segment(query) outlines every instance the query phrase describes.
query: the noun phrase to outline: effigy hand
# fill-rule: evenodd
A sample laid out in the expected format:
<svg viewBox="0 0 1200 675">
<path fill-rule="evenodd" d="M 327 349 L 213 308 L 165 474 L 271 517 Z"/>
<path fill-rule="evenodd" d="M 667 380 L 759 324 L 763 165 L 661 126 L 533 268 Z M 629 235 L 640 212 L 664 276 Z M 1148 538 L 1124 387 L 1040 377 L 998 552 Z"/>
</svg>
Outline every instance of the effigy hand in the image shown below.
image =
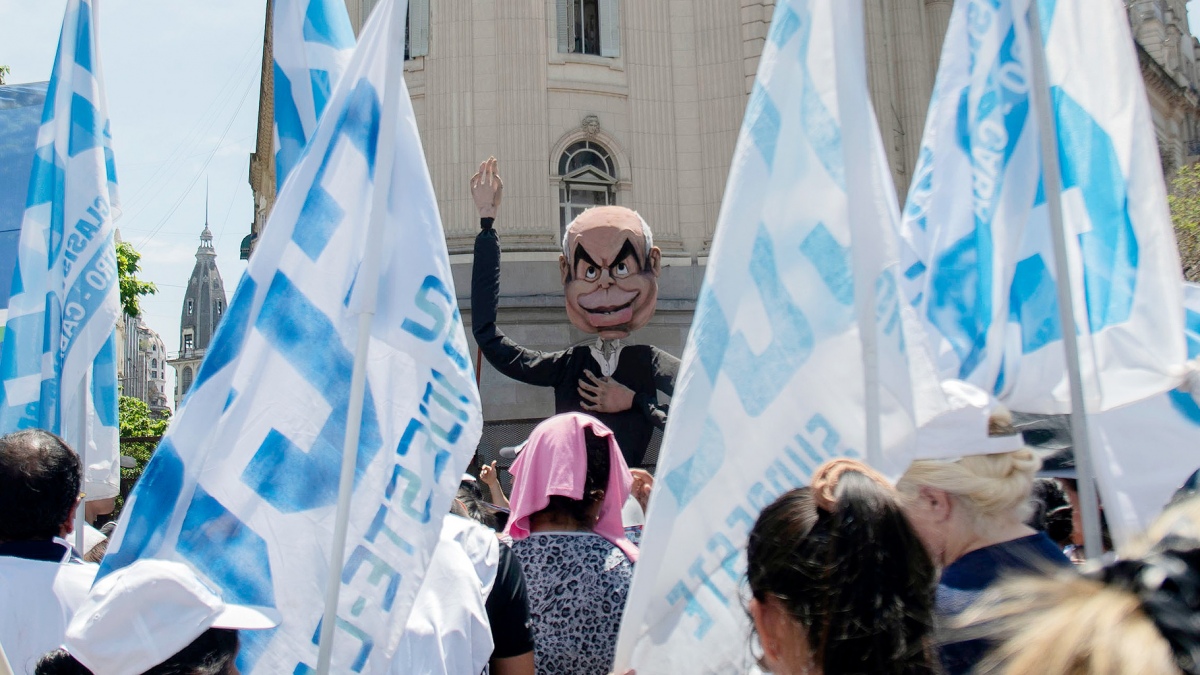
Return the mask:
<svg viewBox="0 0 1200 675">
<path fill-rule="evenodd" d="M 491 157 L 481 163 L 479 169 L 471 178 L 470 183 L 472 196 L 481 218 L 495 218 L 501 202 L 503 193 L 503 184 L 497 172 L 497 161 L 495 157 Z"/>
<path fill-rule="evenodd" d="M 579 380 L 578 392 L 582 400 L 581 407 L 588 412 L 615 413 L 628 410 L 632 407 L 634 399 L 634 391 L 609 377 L 598 378 L 590 371 L 584 371 L 585 377 Z"/>
</svg>

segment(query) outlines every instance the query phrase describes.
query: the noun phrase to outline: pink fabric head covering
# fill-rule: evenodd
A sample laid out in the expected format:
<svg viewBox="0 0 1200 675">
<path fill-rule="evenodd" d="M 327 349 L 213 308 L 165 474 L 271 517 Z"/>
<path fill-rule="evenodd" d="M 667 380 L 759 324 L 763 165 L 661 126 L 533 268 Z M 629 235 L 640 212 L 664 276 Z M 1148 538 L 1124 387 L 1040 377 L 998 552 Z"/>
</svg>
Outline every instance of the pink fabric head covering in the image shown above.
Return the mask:
<svg viewBox="0 0 1200 675">
<path fill-rule="evenodd" d="M 632 477 L 610 429 L 593 417 L 580 413 L 566 413 L 549 418 L 535 428 L 509 471 L 514 477 L 510 500 L 510 516 L 505 532 L 516 541 L 528 537 L 530 516 L 548 507 L 550 496 L 562 496 L 577 500 L 582 499 L 586 483 L 587 457 L 584 430 L 590 428 L 594 435 L 607 440 L 610 463 L 610 472 L 604 499 L 593 531 L 621 549 L 632 563 L 637 561 L 638 548 L 625 537 L 621 514 L 622 506 L 630 494 Z"/>
</svg>

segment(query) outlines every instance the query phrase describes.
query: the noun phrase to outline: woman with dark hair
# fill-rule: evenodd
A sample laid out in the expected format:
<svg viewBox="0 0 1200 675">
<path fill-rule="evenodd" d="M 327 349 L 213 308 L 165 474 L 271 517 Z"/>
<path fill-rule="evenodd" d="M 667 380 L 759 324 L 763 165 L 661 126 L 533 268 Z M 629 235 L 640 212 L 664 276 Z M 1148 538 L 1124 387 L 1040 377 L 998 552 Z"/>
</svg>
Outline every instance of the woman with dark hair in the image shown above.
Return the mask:
<svg viewBox="0 0 1200 675">
<path fill-rule="evenodd" d="M 514 540 L 513 549 L 524 569 L 535 636 L 535 662 L 538 673 L 575 674 L 607 673 L 612 665 L 617 634 L 638 549 L 625 537 L 620 513 L 633 480 L 610 430 L 596 419 L 578 412 L 552 417 L 536 427 L 511 469 L 514 480 L 510 502 L 512 511 L 506 531 Z"/>
<path fill-rule="evenodd" d="M 239 648 L 238 630 L 209 628 L 186 647 L 162 663 L 144 671 L 143 675 L 234 675 L 238 673 L 235 663 Z M 65 649 L 59 649 L 44 655 L 37 665 L 36 675 L 93 675 L 93 671 L 89 670 Z"/>
<path fill-rule="evenodd" d="M 792 489 L 763 510 L 751 532 L 747 550 L 751 616 L 763 654 L 759 665 L 775 674 L 867 674 L 922 675 L 935 673 L 931 640 L 936 572 L 918 537 L 902 513 L 897 492 L 884 479 L 862 463 L 851 460 L 833 460 L 817 470 L 810 488 Z"/>
</svg>

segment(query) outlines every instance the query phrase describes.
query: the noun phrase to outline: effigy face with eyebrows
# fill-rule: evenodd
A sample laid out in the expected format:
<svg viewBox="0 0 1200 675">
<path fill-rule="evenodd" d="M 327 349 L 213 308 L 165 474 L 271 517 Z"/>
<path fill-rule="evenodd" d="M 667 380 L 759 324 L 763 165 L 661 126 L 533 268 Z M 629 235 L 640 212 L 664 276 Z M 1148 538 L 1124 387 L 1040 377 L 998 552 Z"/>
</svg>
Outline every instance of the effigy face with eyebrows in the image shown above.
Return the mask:
<svg viewBox="0 0 1200 675">
<path fill-rule="evenodd" d="M 649 322 L 655 311 L 661 267 L 661 251 L 654 246 L 651 232 L 638 214 L 624 207 L 607 206 L 590 209 L 579 216 L 569 227 L 564 237 L 560 264 L 568 318 L 577 328 L 606 340 L 622 339 Z"/>
</svg>

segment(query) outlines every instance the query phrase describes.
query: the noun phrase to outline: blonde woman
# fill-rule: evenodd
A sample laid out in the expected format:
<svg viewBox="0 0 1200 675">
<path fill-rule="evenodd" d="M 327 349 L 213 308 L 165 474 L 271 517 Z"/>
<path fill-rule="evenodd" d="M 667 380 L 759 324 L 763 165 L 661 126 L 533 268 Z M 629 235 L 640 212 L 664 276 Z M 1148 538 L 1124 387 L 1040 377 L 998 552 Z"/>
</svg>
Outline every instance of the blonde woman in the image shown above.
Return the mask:
<svg viewBox="0 0 1200 675">
<path fill-rule="evenodd" d="M 903 496 L 906 513 L 935 564 L 942 569 L 936 596 L 935 613 L 940 626 L 945 626 L 979 598 L 982 593 L 1004 575 L 1025 572 L 1035 573 L 1070 567 L 1070 562 L 1048 536 L 1026 525 L 1033 481 L 1041 465 L 1040 458 L 1028 447 L 1010 451 L 973 455 L 954 460 L 916 460 L 896 485 Z M 981 660 L 990 645 L 982 639 L 950 642 L 951 636 L 945 633 L 938 654 L 947 675 L 964 675 Z M 1007 413 L 993 415 L 989 425 L 989 436 L 1016 436 Z"/>
<path fill-rule="evenodd" d="M 1149 539 L 1124 551 L 1121 558 L 1083 576 L 1072 574 L 1025 577 L 1002 582 L 961 617 L 999 645 L 981 664 L 977 672 L 986 675 L 1071 675 L 1096 673 L 1118 675 L 1200 675 L 1200 500 L 1195 499 L 1169 510 L 1151 530 Z"/>
</svg>

